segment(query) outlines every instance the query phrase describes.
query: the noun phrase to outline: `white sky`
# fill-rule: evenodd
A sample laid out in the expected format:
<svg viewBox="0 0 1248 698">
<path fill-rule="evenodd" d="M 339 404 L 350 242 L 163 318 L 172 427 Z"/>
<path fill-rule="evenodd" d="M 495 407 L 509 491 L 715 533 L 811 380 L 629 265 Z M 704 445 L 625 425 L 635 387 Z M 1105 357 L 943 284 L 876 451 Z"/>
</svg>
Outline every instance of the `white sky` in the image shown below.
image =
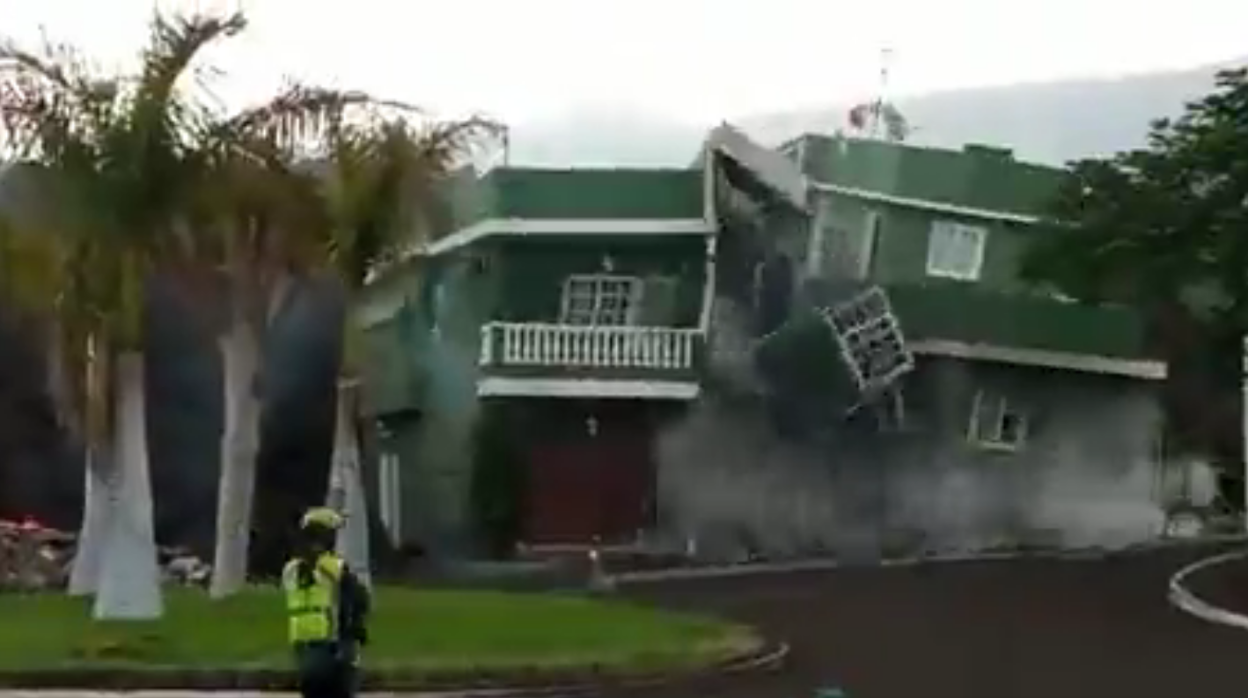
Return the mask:
<svg viewBox="0 0 1248 698">
<path fill-rule="evenodd" d="M 1089 75 L 1109 75 L 1189 66 L 1247 54 L 1248 1 L 1198 0 L 1153 5 L 1133 0 L 699 0 L 192 0 L 0 0 L 0 34 L 26 42 L 38 42 L 42 28 L 54 39 L 72 41 L 108 64 L 129 60 L 143 40 L 151 8 L 244 7 L 253 23 L 248 33 L 211 57 L 226 73 L 217 90 L 229 102 L 254 101 L 266 95 L 287 76 L 343 87 L 357 87 L 449 114 L 478 111 L 515 122 L 555 115 L 584 106 L 618 105 L 698 125 L 748 114 L 857 99 L 876 89 L 882 47 L 893 48 L 892 92 L 902 93 Z"/>
</svg>

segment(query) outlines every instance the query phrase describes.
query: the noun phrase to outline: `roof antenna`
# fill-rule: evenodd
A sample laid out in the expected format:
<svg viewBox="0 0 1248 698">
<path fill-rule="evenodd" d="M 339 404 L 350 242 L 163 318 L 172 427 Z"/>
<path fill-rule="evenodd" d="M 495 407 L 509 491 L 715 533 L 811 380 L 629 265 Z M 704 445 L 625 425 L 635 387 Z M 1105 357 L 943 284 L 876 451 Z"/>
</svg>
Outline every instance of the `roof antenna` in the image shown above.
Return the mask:
<svg viewBox="0 0 1248 698">
<path fill-rule="evenodd" d="M 881 127 L 886 135 L 888 131 L 884 122 L 885 117 L 884 112 L 889 104 L 888 97 L 888 85 L 893 52 L 892 48 L 886 47 L 880 51 L 879 80 L 876 99 L 871 109 L 871 124 L 869 134 L 870 138 L 876 139 L 881 136 Z"/>
<path fill-rule="evenodd" d="M 872 140 L 886 140 L 895 142 L 904 141 L 908 130 L 900 114 L 889 99 L 889 82 L 894 51 L 886 46 L 880 51 L 879 78 L 875 97 L 855 105 L 849 112 L 849 125 L 853 132 Z"/>
<path fill-rule="evenodd" d="M 502 164 L 505 168 L 510 166 L 511 144 L 511 130 L 509 125 L 503 123 L 501 136 L 502 158 Z"/>
<path fill-rule="evenodd" d="M 875 100 L 871 105 L 871 126 L 867 133 L 871 140 L 877 140 L 882 135 L 887 134 L 887 129 L 884 119 L 884 111 L 889 103 L 889 71 L 892 60 L 892 49 L 885 47 L 880 50 L 880 82 L 876 85 Z M 885 131 L 881 135 L 881 129 Z"/>
</svg>

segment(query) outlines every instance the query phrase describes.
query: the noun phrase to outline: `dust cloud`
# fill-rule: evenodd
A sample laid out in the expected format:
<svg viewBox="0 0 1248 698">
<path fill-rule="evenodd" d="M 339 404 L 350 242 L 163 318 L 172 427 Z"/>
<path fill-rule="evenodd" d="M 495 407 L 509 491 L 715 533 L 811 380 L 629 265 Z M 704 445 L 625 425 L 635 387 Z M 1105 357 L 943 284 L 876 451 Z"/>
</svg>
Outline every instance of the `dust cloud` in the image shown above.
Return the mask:
<svg viewBox="0 0 1248 698">
<path fill-rule="evenodd" d="M 1090 400 L 1081 388 L 1054 387 L 1046 396 L 1048 416 L 1018 453 L 982 452 L 965 443 L 965 406 L 951 398 L 915 407 L 917 428 L 891 432 L 829 421 L 825 428 L 796 435 L 778 429 L 771 404 L 779 400 L 751 369 L 751 341 L 742 329 L 745 315 L 730 302 L 716 303 L 716 335 L 709 359 L 714 376 L 697 405 L 660 435 L 657 446 L 660 537 L 707 560 L 726 562 L 754 558 L 780 559 L 821 555 L 868 560 L 884 555 L 958 554 L 994 549 L 1124 547 L 1160 536 L 1165 526 L 1164 479 L 1148 425 L 1156 424 L 1157 406 L 1146 391 L 1125 389 L 1121 397 Z M 969 382 L 967 366 L 951 363 L 927 367 L 946 385 Z"/>
</svg>

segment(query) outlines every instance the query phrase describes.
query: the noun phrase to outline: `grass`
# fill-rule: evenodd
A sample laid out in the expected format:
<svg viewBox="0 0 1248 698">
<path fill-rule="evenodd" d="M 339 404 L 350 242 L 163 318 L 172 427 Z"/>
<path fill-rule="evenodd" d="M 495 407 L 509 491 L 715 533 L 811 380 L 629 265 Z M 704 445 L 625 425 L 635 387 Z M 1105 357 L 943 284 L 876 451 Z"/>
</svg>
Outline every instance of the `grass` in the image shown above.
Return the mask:
<svg viewBox="0 0 1248 698">
<path fill-rule="evenodd" d="M 364 660 L 366 668 L 424 672 L 522 669 L 555 670 L 594 665 L 610 670 L 658 670 L 706 664 L 749 648 L 757 640 L 749 629 L 707 618 L 669 613 L 621 603 L 558 595 L 382 588 L 377 591 Z M 253 588 L 225 601 L 213 601 L 197 590 L 171 590 L 166 596 L 166 616 L 158 621 L 142 623 L 98 623 L 91 621 L 87 602 L 62 595 L 0 595 L 0 671 L 45 671 L 59 669 L 284 669 L 290 666 L 282 598 L 277 589 Z"/>
</svg>

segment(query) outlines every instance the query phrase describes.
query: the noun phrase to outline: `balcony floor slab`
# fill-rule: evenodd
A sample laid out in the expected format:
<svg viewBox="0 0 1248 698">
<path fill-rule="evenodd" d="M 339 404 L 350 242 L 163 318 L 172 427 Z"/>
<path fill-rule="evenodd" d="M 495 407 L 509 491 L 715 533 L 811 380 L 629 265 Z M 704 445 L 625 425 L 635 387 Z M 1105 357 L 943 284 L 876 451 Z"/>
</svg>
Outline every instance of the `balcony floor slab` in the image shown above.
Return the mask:
<svg viewBox="0 0 1248 698">
<path fill-rule="evenodd" d="M 690 400 L 696 399 L 700 393 L 700 386 L 697 382 L 683 381 L 607 379 L 595 378 L 511 377 L 490 376 L 481 378 L 477 385 L 478 396 L 505 397 L 591 398 Z"/>
</svg>

